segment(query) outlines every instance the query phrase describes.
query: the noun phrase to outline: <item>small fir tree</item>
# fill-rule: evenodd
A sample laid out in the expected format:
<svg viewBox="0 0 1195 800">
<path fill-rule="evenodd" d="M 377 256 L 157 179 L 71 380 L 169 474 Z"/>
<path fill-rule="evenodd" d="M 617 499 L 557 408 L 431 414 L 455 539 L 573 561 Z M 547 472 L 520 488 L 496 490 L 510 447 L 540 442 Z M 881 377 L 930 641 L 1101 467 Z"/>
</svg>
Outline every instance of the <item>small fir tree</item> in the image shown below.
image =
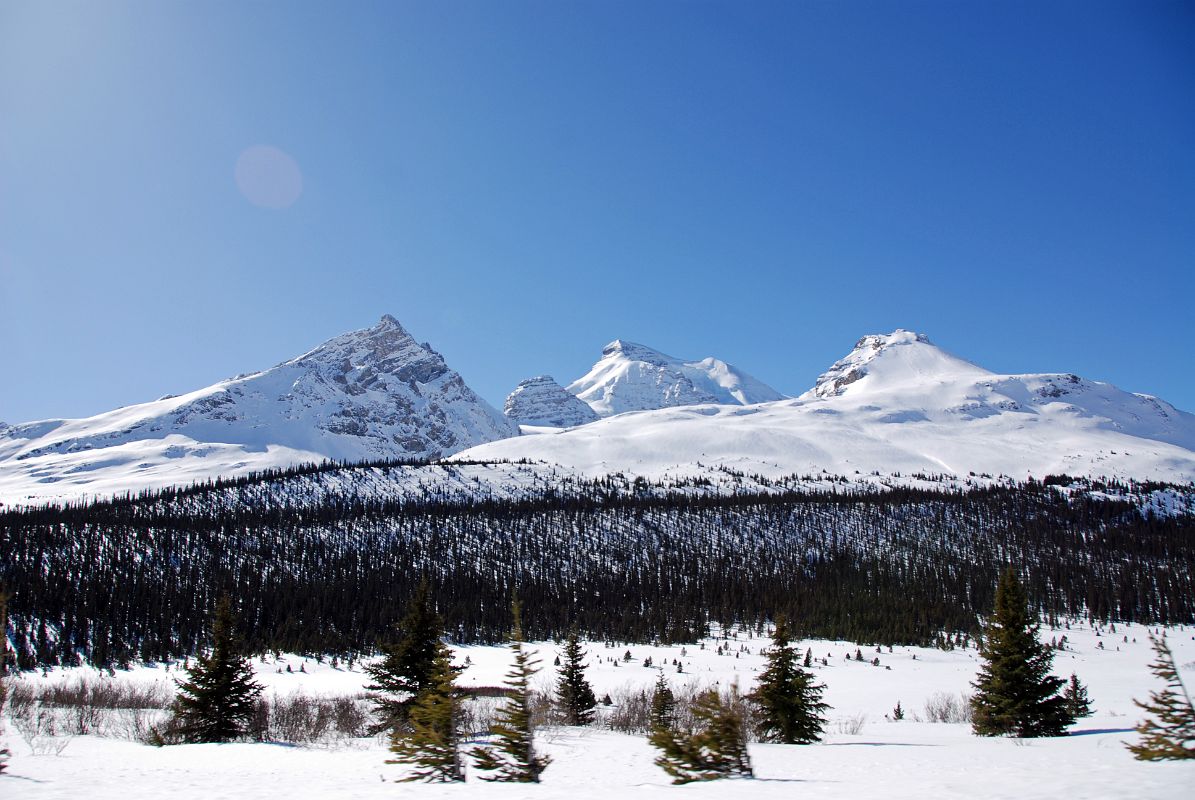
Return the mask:
<svg viewBox="0 0 1195 800">
<path fill-rule="evenodd" d="M 427 581 L 423 580 L 419 585 L 398 628 L 400 633 L 399 640 L 382 644 L 383 659 L 365 668 L 373 682 L 365 687 L 371 693 L 377 722 L 368 730 L 372 734 L 407 730 L 409 713 L 418 696 L 433 685 L 433 665 L 441 643 L 442 623 L 433 606 Z"/>
<path fill-rule="evenodd" d="M 1127 745 L 1137 760 L 1179 760 L 1195 758 L 1195 708 L 1190 695 L 1176 667 L 1173 656 L 1165 639 L 1151 634 L 1150 638 L 1156 657 L 1149 667 L 1155 676 L 1167 684 L 1163 691 L 1151 691 L 1149 703 L 1133 702 L 1154 717 L 1140 722 L 1135 729 L 1141 736 L 1140 743 Z"/>
<path fill-rule="evenodd" d="M 733 695 L 729 701 L 724 701 L 715 690 L 711 689 L 698 696 L 693 708 L 693 715 L 697 730 L 691 733 L 662 728 L 652 730 L 648 741 L 662 752 L 654 761 L 678 784 L 737 776 L 752 777 L 753 773 L 750 762 L 745 731 L 745 721 Z"/>
<path fill-rule="evenodd" d="M 663 669 L 657 673 L 657 679 L 651 699 L 649 714 L 649 723 L 650 731 L 671 731 L 675 724 L 675 697 L 664 675 Z"/>
<path fill-rule="evenodd" d="M 812 674 L 798 666 L 798 653 L 792 646 L 786 618 L 780 617 L 776 622 L 771 645 L 767 653 L 767 666 L 760 675 L 757 687 L 748 697 L 759 708 L 760 714 L 758 726 L 763 740 L 768 741 L 795 744 L 811 743 L 820 740 L 826 721 L 823 714 L 830 706 L 820 701 L 824 686 L 814 683 Z"/>
<path fill-rule="evenodd" d="M 894 721 L 900 721 L 904 719 L 905 713 L 899 700 L 893 710 L 892 716 Z"/>
<path fill-rule="evenodd" d="M 565 646 L 561 668 L 557 686 L 557 703 L 566 725 L 589 725 L 594 717 L 597 700 L 592 688 L 585 675 L 584 658 L 585 654 L 574 631 L 569 636 Z"/>
<path fill-rule="evenodd" d="M 262 687 L 254 681 L 251 662 L 239 653 L 239 643 L 234 634 L 234 618 L 229 597 L 223 597 L 217 602 L 211 629 L 212 649 L 205 655 L 199 656 L 189 674 L 189 680 L 177 683 L 178 691 L 174 706 L 175 728 L 179 738 L 186 743 L 228 742 L 246 736 Z"/>
<path fill-rule="evenodd" d="M 1092 716 L 1091 702 L 1088 695 L 1087 687 L 1080 682 L 1076 674 L 1072 673 L 1063 693 L 1066 704 L 1067 713 L 1072 721 Z"/>
<path fill-rule="evenodd" d="M 453 682 L 459 668 L 451 666 L 451 650 L 440 641 L 434 659 L 430 686 L 422 691 L 410 707 L 407 720 L 410 729 L 392 732 L 390 750 L 397 756 L 386 763 L 411 765 L 416 768 L 401 781 L 452 782 L 465 780 L 464 769 L 459 749 L 459 693 Z"/>
<path fill-rule="evenodd" d="M 1031 617 L 1025 592 L 1012 567 L 1003 573 L 997 586 L 994 612 L 984 626 L 980 654 L 984 661 L 972 686 L 976 690 L 971 701 L 974 733 L 986 736 L 1010 735 L 1025 738 L 1064 735 L 1066 728 L 1075 721 L 1069 716 L 1065 698 L 1058 693 L 1065 681 L 1051 674 L 1053 651 L 1038 640 L 1039 624 Z"/>
<path fill-rule="evenodd" d="M 512 606 L 513 627 L 509 637 L 515 662 L 505 678 L 508 694 L 507 704 L 498 712 L 498 720 L 491 729 L 497 740 L 492 747 L 479 747 L 473 751 L 476 769 L 495 774 L 482 776 L 482 780 L 512 782 L 539 782 L 540 775 L 551 761 L 549 757 L 535 755 L 534 736 L 530 703 L 530 679 L 537 670 L 538 662 L 524 649 L 519 602 L 513 601 Z"/>
</svg>

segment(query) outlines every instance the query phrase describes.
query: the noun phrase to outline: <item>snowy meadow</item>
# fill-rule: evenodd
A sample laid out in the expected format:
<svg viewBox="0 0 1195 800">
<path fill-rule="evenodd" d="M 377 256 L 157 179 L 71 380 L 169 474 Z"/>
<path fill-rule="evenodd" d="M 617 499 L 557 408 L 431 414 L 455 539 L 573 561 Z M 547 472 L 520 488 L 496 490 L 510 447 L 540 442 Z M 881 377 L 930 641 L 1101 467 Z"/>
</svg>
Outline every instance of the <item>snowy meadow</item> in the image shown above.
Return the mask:
<svg viewBox="0 0 1195 800">
<path fill-rule="evenodd" d="M 10 682 L 15 698 L 45 697 L 49 688 L 85 685 L 92 691 L 120 689 L 123 708 L 88 714 L 38 701 L 7 709 L 2 738 L 12 752 L 9 775 L 0 785 L 6 798 L 227 798 L 276 796 L 296 799 L 439 796 L 556 798 L 640 797 L 672 792 L 704 797 L 744 797 L 1025 798 L 1189 798 L 1195 790 L 1195 763 L 1136 762 L 1122 743 L 1137 740 L 1132 728 L 1144 714 L 1132 704 L 1161 686 L 1147 668 L 1152 656 L 1147 627 L 1136 625 L 1096 628 L 1071 620 L 1069 628 L 1041 628 L 1044 641 L 1066 637 L 1066 648 L 1055 654 L 1055 673 L 1066 678 L 1074 671 L 1090 690 L 1095 715 L 1076 723 L 1068 737 L 1030 740 L 975 737 L 965 719 L 964 702 L 980 660 L 973 645 L 947 650 L 913 647 L 880 648 L 843 641 L 806 640 L 796 646 L 811 653 L 813 674 L 827 687 L 824 698 L 831 706 L 824 741 L 811 745 L 750 744 L 756 777 L 674 787 L 653 761 L 657 753 L 641 734 L 625 732 L 626 705 L 650 690 L 661 670 L 676 691 L 709 687 L 751 689 L 769 642 L 763 632 L 736 630 L 692 644 L 668 646 L 601 642 L 586 642 L 588 676 L 599 698 L 610 697 L 593 726 L 582 728 L 546 724 L 538 730 L 538 746 L 553 759 L 539 785 L 500 785 L 477 780 L 455 785 L 396 784 L 405 767 L 385 763 L 390 756 L 385 738 L 343 734 L 337 726 L 359 727 L 363 688 L 369 681 L 361 665 L 282 654 L 253 660 L 257 676 L 275 712 L 325 709 L 321 736 L 302 744 L 286 741 L 153 747 L 139 741 L 170 695 L 181 664 L 145 666 L 114 674 L 83 668 L 27 674 Z M 495 646 L 454 647 L 456 664 L 466 664 L 457 684 L 476 693 L 466 705 L 481 725 L 497 701 L 487 687 L 499 686 L 511 660 L 509 648 Z M 1189 683 L 1195 671 L 1195 627 L 1176 627 L 1166 631 L 1178 665 Z M 551 694 L 559 645 L 544 641 L 531 646 L 543 663 L 534 683 L 543 694 Z M 905 718 L 892 718 L 899 701 Z"/>
</svg>

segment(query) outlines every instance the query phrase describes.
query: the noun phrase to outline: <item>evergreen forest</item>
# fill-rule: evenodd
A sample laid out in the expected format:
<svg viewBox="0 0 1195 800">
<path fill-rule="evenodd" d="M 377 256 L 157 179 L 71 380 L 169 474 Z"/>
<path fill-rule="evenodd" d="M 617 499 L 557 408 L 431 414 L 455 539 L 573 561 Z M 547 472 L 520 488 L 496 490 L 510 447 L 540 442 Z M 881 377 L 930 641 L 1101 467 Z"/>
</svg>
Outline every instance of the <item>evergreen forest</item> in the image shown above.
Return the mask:
<svg viewBox="0 0 1195 800">
<path fill-rule="evenodd" d="M 347 655 L 376 652 L 425 578 L 450 638 L 460 643 L 501 641 L 508 630 L 510 597 L 518 594 L 530 639 L 565 639 L 573 629 L 592 640 L 681 642 L 703 636 L 712 623 L 759 626 L 783 613 L 797 637 L 817 636 L 880 644 L 947 644 L 951 633 L 974 635 L 992 604 L 997 577 L 1010 564 L 1023 571 L 1029 606 L 1049 619 L 1065 616 L 1169 624 L 1195 622 L 1195 518 L 1184 513 L 1158 516 L 1103 492 L 1063 492 L 1049 482 L 934 489 L 917 488 L 684 492 L 638 480 L 613 491 L 608 480 L 508 498 L 400 494 L 363 496 L 343 489 L 338 469 L 309 470 L 303 480 L 333 482 L 319 491 L 295 495 L 285 474 L 97 502 L 0 511 L 0 578 L 10 594 L 10 637 L 21 669 L 87 661 L 105 667 L 186 657 L 200 651 L 210 610 L 222 594 L 232 598 L 248 650 Z"/>
</svg>

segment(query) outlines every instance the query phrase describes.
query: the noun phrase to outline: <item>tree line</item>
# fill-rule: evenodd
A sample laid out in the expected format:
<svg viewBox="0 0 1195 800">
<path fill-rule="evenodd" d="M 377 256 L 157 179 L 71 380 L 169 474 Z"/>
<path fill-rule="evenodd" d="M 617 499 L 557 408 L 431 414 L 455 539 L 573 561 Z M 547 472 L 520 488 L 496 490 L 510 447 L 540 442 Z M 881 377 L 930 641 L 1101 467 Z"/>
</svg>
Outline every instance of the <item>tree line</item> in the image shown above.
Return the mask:
<svg viewBox="0 0 1195 800">
<path fill-rule="evenodd" d="M 885 644 L 931 644 L 945 631 L 978 634 L 978 618 L 992 605 L 995 580 L 1006 563 L 1022 564 L 1027 597 L 1035 613 L 1166 624 L 1195 622 L 1195 520 L 1188 516 L 1155 517 L 1124 501 L 1083 494 L 1066 497 L 1041 483 L 941 491 L 906 488 L 884 492 L 796 491 L 733 494 L 669 493 L 659 486 L 596 481 L 571 494 L 506 499 L 370 498 L 326 493 L 312 504 L 272 496 L 267 481 L 256 483 L 252 502 L 229 502 L 228 488 L 159 493 L 137 498 L 0 512 L 0 578 L 11 590 L 9 634 L 20 668 L 79 663 L 118 665 L 191 656 L 202 646 L 209 610 L 223 593 L 234 599 L 251 650 L 346 654 L 373 652 L 424 578 L 429 579 L 450 640 L 495 643 L 508 634 L 508 598 L 516 592 L 524 605 L 530 637 L 563 639 L 573 628 L 593 640 L 692 642 L 714 623 L 760 626 L 782 614 L 795 622 L 795 634 Z"/>
</svg>

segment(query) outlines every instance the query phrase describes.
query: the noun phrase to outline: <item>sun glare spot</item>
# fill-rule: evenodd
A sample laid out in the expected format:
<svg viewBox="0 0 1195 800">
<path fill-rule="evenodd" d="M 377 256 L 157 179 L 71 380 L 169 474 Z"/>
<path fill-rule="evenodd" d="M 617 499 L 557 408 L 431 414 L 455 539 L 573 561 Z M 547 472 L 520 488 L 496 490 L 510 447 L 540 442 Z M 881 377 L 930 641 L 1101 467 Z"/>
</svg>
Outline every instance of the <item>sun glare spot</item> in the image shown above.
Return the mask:
<svg viewBox="0 0 1195 800">
<path fill-rule="evenodd" d="M 290 155 L 275 147 L 267 145 L 256 145 L 244 150 L 238 158 L 235 168 L 235 178 L 239 191 L 253 204 L 260 207 L 280 210 L 288 208 L 298 200 L 303 190 L 303 178 L 297 163 Z"/>
</svg>

